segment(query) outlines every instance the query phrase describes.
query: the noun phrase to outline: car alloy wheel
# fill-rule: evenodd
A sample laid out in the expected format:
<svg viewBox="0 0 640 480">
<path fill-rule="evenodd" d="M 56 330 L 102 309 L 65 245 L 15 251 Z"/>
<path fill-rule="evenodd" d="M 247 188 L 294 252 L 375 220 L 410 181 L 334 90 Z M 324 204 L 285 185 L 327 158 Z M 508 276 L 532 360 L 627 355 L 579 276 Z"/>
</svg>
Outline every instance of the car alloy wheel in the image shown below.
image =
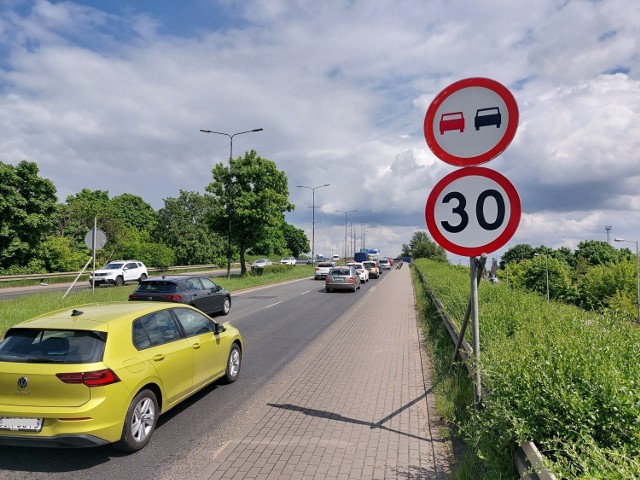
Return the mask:
<svg viewBox="0 0 640 480">
<path fill-rule="evenodd" d="M 126 415 L 121 440 L 114 445 L 119 450 L 130 452 L 134 452 L 143 448 L 148 444 L 155 429 L 158 416 L 158 405 L 156 396 L 151 390 L 145 389 L 138 393 L 131 403 Z"/>
<path fill-rule="evenodd" d="M 225 376 L 225 382 L 229 384 L 235 382 L 239 375 L 241 364 L 241 354 L 239 346 L 235 342 L 231 347 L 228 358 Z"/>
<path fill-rule="evenodd" d="M 231 302 L 229 297 L 225 297 L 223 304 L 223 308 L 222 313 L 224 315 L 228 315 L 230 311 L 231 306 Z"/>
<path fill-rule="evenodd" d="M 118 287 L 122 286 L 124 284 L 124 280 L 122 276 L 118 276 L 115 281 L 115 285 Z"/>
</svg>

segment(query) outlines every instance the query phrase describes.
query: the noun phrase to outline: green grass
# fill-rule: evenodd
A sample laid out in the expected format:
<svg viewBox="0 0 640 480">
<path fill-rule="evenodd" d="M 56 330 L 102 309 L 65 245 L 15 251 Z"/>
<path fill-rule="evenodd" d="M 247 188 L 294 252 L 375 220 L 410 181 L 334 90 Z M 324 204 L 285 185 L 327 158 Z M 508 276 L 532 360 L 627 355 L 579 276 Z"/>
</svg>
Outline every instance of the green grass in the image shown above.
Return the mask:
<svg viewBox="0 0 640 480">
<path fill-rule="evenodd" d="M 93 293 L 90 289 L 75 293 L 71 292 L 63 299 L 64 292 L 40 292 L 0 302 L 0 338 L 3 337 L 8 328 L 20 322 L 48 312 L 63 308 L 90 303 L 113 301 L 127 301 L 130 293 L 135 289 L 135 285 L 128 285 L 121 287 L 98 287 Z M 231 292 L 308 277 L 313 277 L 313 266 L 300 265 L 294 267 L 276 266 L 271 273 L 268 268 L 262 275 L 233 275 L 229 278 L 216 276 L 211 279 Z"/>
<path fill-rule="evenodd" d="M 479 290 L 481 364 L 486 408 L 475 412 L 463 386 L 457 386 L 455 367 L 440 383 L 453 385 L 445 393 L 449 398 L 441 412 L 465 440 L 467 450 L 479 463 L 475 478 L 513 478 L 511 452 L 514 445 L 524 441 L 534 441 L 547 460 L 558 479 L 617 479 L 640 478 L 640 329 L 634 324 L 612 315 L 605 316 L 556 302 L 548 302 L 540 295 L 511 289 L 505 284 L 494 285 L 482 281 Z M 460 325 L 469 296 L 469 270 L 464 268 L 420 260 L 415 264 L 426 280 L 426 286 L 442 303 L 450 318 Z M 423 310 L 426 328 L 438 330 L 438 319 L 431 320 L 428 306 Z"/>
</svg>

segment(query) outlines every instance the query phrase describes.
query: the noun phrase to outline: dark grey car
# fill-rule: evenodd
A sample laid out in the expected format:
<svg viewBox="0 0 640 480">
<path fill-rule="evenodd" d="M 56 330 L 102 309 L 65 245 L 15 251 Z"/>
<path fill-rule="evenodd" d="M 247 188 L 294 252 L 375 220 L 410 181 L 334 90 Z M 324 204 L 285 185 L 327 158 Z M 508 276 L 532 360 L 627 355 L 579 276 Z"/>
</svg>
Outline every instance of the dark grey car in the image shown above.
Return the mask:
<svg viewBox="0 0 640 480">
<path fill-rule="evenodd" d="M 208 315 L 218 314 L 226 315 L 230 312 L 231 304 L 230 292 L 215 283 L 205 276 L 189 276 L 175 275 L 173 276 L 151 277 L 141 281 L 135 291 L 129 296 L 129 300 L 138 301 L 162 301 L 188 304 L 197 308 Z"/>
</svg>

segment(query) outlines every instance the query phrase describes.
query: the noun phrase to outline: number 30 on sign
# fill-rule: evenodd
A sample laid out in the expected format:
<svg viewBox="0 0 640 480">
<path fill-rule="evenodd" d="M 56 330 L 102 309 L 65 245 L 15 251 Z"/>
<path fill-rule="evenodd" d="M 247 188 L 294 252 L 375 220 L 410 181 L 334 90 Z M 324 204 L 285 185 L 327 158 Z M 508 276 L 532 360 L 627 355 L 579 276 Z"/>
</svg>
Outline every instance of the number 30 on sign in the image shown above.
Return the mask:
<svg viewBox="0 0 640 480">
<path fill-rule="evenodd" d="M 521 213 L 521 204 L 517 191 L 507 178 L 495 171 L 484 167 L 467 167 L 456 170 L 439 181 L 429 194 L 425 210 L 426 225 L 434 240 L 447 251 L 454 254 L 470 257 L 492 252 L 504 246 L 514 234 L 519 224 Z"/>
</svg>

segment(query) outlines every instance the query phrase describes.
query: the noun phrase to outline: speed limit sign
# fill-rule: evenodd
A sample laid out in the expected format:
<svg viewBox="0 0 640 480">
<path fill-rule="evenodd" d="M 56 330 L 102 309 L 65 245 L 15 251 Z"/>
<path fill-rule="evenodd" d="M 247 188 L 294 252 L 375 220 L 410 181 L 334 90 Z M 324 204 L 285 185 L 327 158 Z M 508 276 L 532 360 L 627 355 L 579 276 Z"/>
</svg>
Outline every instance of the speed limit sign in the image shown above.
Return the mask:
<svg viewBox="0 0 640 480">
<path fill-rule="evenodd" d="M 493 252 L 506 244 L 516 231 L 521 217 L 521 204 L 517 191 L 508 179 L 496 171 L 482 167 L 465 167 L 452 172 L 439 181 L 429 194 L 425 210 L 426 223 L 430 234 L 437 243 L 450 253 L 470 257 Z"/>
</svg>

